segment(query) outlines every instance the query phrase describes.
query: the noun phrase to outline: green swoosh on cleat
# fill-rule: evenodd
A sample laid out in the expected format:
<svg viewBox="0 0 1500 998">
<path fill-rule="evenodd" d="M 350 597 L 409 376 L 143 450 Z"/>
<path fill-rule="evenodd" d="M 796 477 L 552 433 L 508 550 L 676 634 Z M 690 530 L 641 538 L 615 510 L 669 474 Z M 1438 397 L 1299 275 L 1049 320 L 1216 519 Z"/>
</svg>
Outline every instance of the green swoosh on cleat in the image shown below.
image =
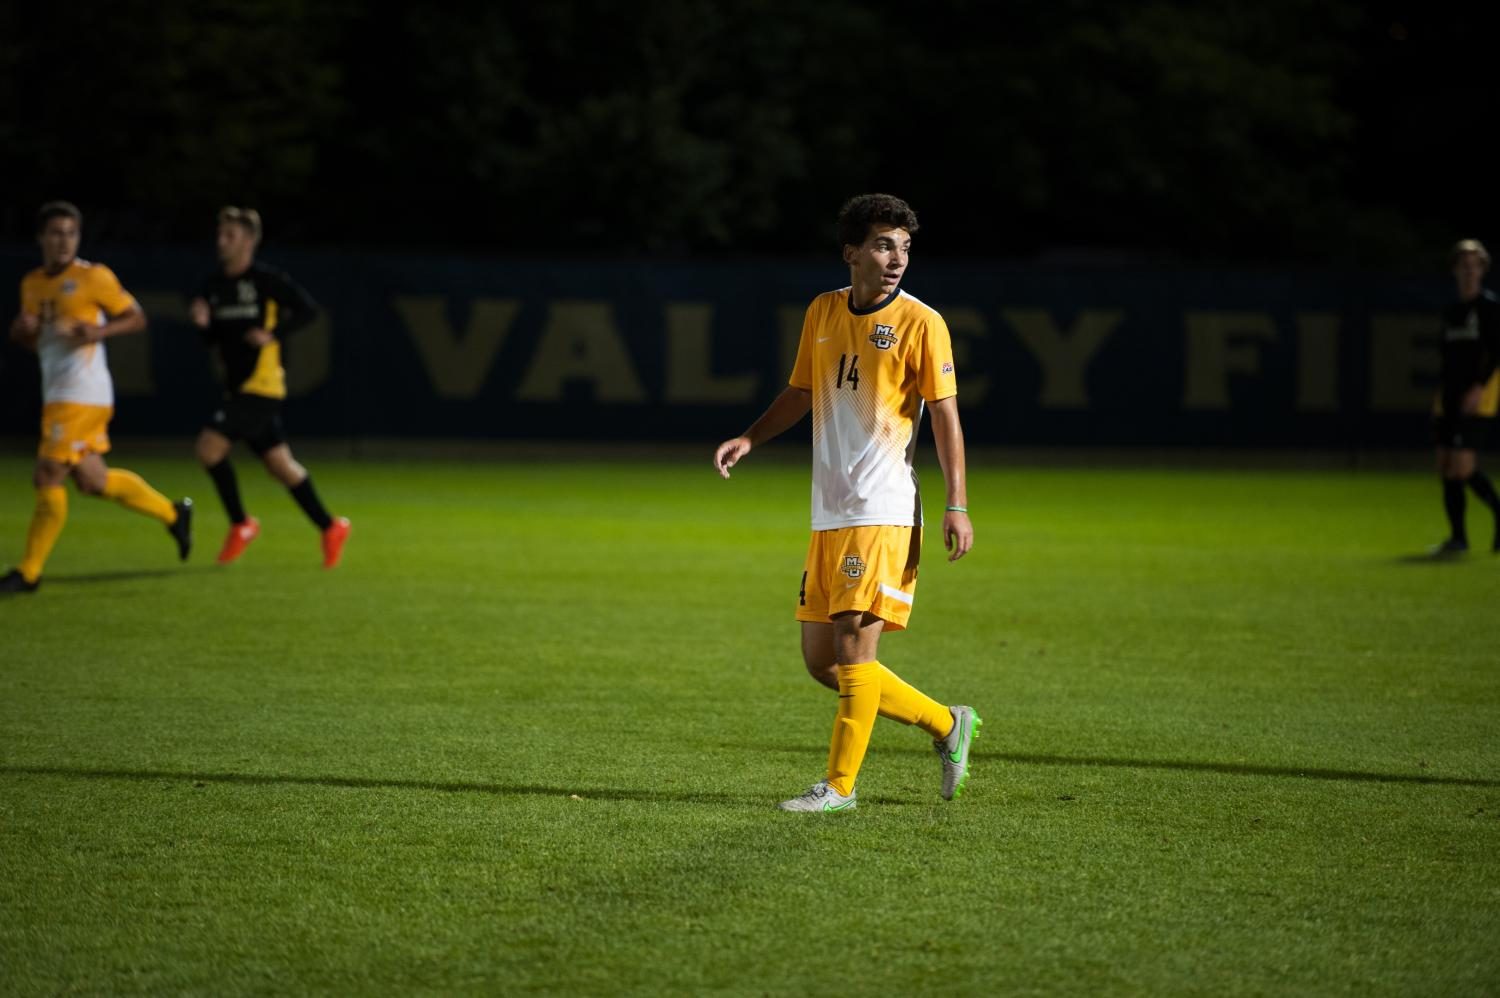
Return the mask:
<svg viewBox="0 0 1500 998">
<path fill-rule="evenodd" d="M 962 761 L 964 748 L 972 737 L 972 715 L 967 715 L 965 719 L 966 728 L 960 737 L 958 749 L 948 754 L 948 760 L 956 765 Z"/>
</svg>

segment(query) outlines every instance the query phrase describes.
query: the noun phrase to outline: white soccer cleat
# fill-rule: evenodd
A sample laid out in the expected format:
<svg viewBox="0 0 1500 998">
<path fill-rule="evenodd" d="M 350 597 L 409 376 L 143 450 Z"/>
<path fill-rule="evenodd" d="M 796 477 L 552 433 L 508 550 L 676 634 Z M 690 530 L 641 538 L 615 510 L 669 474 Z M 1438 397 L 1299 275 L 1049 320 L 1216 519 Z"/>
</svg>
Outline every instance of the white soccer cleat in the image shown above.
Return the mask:
<svg viewBox="0 0 1500 998">
<path fill-rule="evenodd" d="M 792 812 L 829 812 L 855 810 L 857 793 L 852 791 L 846 796 L 839 793 L 825 780 L 815 784 L 802 794 L 781 802 L 778 806 L 780 810 Z"/>
<path fill-rule="evenodd" d="M 934 739 L 934 748 L 942 761 L 942 777 L 941 796 L 946 800 L 952 800 L 961 795 L 968 775 L 970 748 L 982 725 L 982 720 L 972 707 L 960 705 L 949 707 L 954 720 L 954 727 L 944 739 Z"/>
</svg>

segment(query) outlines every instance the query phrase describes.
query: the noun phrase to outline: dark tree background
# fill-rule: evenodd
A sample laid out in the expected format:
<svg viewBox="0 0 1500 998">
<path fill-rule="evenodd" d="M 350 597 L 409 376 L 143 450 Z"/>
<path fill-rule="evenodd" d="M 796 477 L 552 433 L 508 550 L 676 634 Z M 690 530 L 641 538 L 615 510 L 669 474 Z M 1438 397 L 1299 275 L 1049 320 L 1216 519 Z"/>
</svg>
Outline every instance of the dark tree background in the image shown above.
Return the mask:
<svg viewBox="0 0 1500 998">
<path fill-rule="evenodd" d="M 703 257 L 827 252 L 837 203 L 863 189 L 899 192 L 923 213 L 926 254 L 1031 259 L 1185 259 L 1240 263 L 1432 267 L 1452 239 L 1496 231 L 1485 149 L 1500 100 L 1493 78 L 1494 16 L 1459 5 L 1280 0 L 1221 7 L 1184 0 L 888 3 L 701 0 L 456 3 L 393 8 L 344 0 L 163 0 L 153 3 L 6 5 L 0 13 L 0 148 L 5 152 L 0 237 L 28 240 L 37 203 L 66 196 L 85 208 L 92 239 L 198 241 L 221 203 L 260 206 L 274 241 L 520 255 Z"/>
</svg>

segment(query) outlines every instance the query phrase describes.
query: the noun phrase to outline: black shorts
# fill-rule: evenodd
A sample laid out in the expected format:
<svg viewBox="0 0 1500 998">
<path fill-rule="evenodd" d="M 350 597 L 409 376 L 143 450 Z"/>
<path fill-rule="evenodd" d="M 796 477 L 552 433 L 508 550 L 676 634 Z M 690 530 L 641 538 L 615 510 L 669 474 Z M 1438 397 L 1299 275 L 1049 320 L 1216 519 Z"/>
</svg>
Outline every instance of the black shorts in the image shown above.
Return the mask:
<svg viewBox="0 0 1500 998">
<path fill-rule="evenodd" d="M 281 418 L 281 400 L 251 394 L 233 393 L 226 396 L 218 409 L 211 416 L 206 427 L 233 441 L 244 440 L 254 453 L 261 456 L 271 449 L 287 442 Z"/>
<path fill-rule="evenodd" d="M 1466 449 L 1471 450 L 1481 450 L 1486 444 L 1492 427 L 1495 421 L 1494 417 L 1474 415 L 1456 415 L 1438 414 L 1433 420 L 1435 442 L 1437 447 L 1454 450 Z"/>
</svg>

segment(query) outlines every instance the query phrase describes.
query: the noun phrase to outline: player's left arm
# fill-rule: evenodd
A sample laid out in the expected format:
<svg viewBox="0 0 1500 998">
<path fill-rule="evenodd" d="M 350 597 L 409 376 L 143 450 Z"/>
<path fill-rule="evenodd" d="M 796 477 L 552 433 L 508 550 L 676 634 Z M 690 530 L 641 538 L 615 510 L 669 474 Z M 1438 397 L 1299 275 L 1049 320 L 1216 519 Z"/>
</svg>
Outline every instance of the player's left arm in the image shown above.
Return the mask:
<svg viewBox="0 0 1500 998">
<path fill-rule="evenodd" d="M 1500 315 L 1495 315 L 1495 310 L 1491 310 L 1488 322 L 1481 321 L 1481 342 L 1483 349 L 1481 365 L 1476 382 L 1465 394 L 1462 400 L 1462 409 L 1465 414 L 1473 414 L 1478 411 L 1482 401 L 1484 391 L 1500 362 Z"/>
<path fill-rule="evenodd" d="M 64 334 L 79 344 L 96 342 L 111 337 L 141 332 L 147 328 L 147 316 L 137 301 L 120 283 L 118 279 L 109 268 L 96 264 L 89 273 L 90 287 L 97 305 L 108 320 L 101 324 L 78 320 L 63 330 Z"/>
<path fill-rule="evenodd" d="M 320 311 L 319 305 L 305 289 L 284 273 L 278 272 L 271 279 L 268 296 L 278 303 L 278 320 L 273 335 L 281 340 L 316 321 Z"/>
<path fill-rule="evenodd" d="M 951 562 L 963 557 L 973 546 L 973 530 L 967 511 L 965 449 L 958 408 L 951 336 L 946 324 L 939 315 L 933 312 L 927 323 L 920 327 L 914 360 L 918 375 L 918 389 L 931 412 L 934 438 L 945 481 L 946 499 L 942 527 L 944 542 Z"/>
<path fill-rule="evenodd" d="M 950 552 L 949 561 L 955 561 L 964 556 L 973 547 L 973 528 L 967 512 L 966 469 L 965 448 L 956 396 L 949 396 L 929 403 L 933 433 L 939 460 L 945 480 L 946 498 L 942 527 L 945 548 Z"/>
<path fill-rule="evenodd" d="M 146 316 L 138 303 L 132 303 L 124 312 L 116 316 L 111 316 L 104 324 L 97 324 L 75 319 L 74 325 L 66 331 L 66 335 L 79 343 L 92 343 L 111 337 L 136 333 L 144 331 L 148 324 Z"/>
</svg>

